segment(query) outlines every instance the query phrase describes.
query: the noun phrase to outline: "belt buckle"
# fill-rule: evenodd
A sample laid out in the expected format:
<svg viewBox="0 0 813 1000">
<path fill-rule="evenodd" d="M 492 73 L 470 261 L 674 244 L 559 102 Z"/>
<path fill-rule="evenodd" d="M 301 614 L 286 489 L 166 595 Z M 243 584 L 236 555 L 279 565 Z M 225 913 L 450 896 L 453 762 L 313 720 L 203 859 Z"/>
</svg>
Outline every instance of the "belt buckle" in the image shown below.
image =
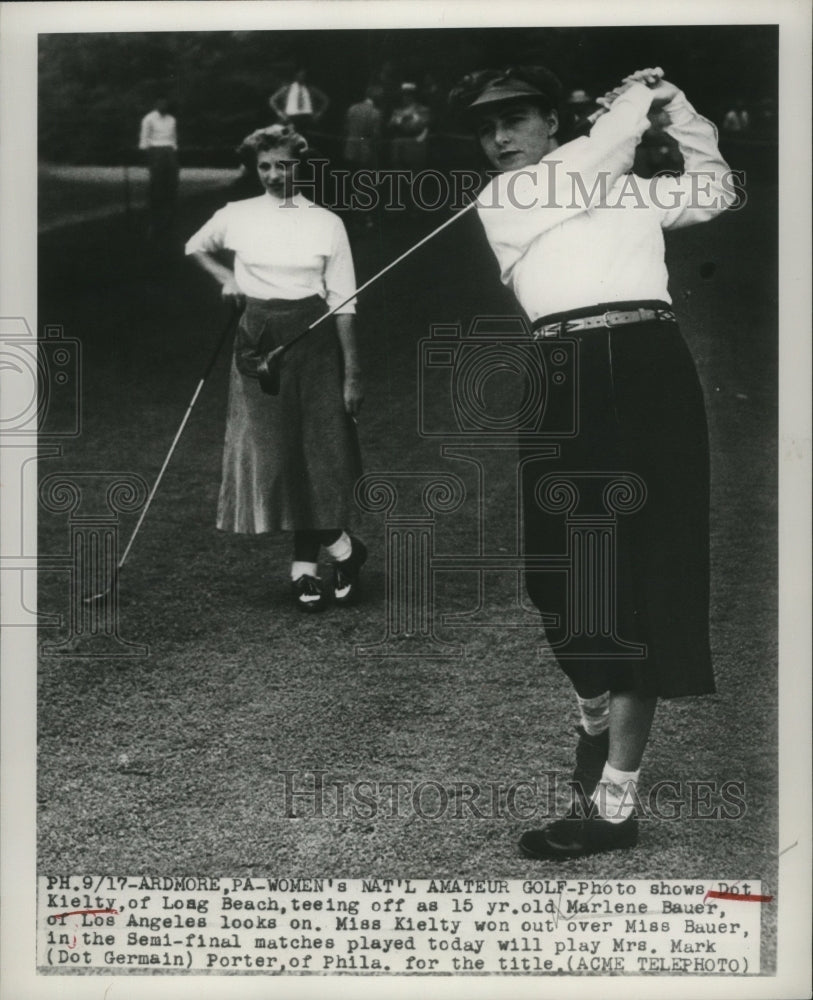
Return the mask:
<svg viewBox="0 0 813 1000">
<path fill-rule="evenodd" d="M 610 322 L 611 311 L 607 310 L 602 316 L 602 322 L 605 327 L 609 329 L 614 325 Z"/>
</svg>

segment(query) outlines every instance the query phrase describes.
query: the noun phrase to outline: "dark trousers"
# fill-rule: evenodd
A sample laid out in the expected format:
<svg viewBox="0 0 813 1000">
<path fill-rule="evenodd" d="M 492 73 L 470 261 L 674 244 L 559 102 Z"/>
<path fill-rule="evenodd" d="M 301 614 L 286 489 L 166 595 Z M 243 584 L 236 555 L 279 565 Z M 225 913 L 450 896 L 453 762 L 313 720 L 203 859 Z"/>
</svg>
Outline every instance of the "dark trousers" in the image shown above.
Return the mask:
<svg viewBox="0 0 813 1000">
<path fill-rule="evenodd" d="M 154 234 L 166 232 L 171 226 L 177 197 L 179 173 L 177 154 L 173 147 L 152 147 L 147 150 L 149 173 L 149 189 L 148 193 L 151 223 Z"/>
<path fill-rule="evenodd" d="M 326 530 L 297 530 L 294 534 L 294 561 L 317 563 L 320 548 L 332 544 L 338 540 L 342 533 L 342 529 L 328 529 Z"/>
</svg>

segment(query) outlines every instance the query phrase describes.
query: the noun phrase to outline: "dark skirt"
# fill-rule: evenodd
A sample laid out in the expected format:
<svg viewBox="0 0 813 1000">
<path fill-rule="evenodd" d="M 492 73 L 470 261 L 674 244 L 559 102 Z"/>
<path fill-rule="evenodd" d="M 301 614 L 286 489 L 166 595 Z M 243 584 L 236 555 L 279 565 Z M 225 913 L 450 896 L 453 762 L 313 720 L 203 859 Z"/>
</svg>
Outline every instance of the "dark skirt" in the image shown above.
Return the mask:
<svg viewBox="0 0 813 1000">
<path fill-rule="evenodd" d="M 530 556 L 563 556 L 559 570 L 543 571 L 528 564 L 525 583 L 533 603 L 545 614 L 557 616 L 558 622 L 545 630 L 559 664 L 574 680 L 604 678 L 610 690 L 630 690 L 666 698 L 715 692 L 709 644 L 709 456 L 704 400 L 695 365 L 676 323 L 655 321 L 565 335 L 578 343 L 578 434 L 561 442 L 561 456 L 552 459 L 530 442 L 522 444 L 525 551 Z M 573 577 L 581 575 L 577 594 Z"/>
<path fill-rule="evenodd" d="M 256 357 L 294 338 L 327 310 L 323 299 L 315 296 L 302 300 L 248 300 L 238 328 L 231 368 L 221 489 L 218 504 L 217 527 L 223 530 L 241 533 L 260 533 L 278 530 L 346 528 L 352 517 L 354 484 L 362 472 L 355 424 L 344 410 L 342 357 L 334 320 L 329 318 L 284 355 L 279 396 L 269 396 L 262 391 L 255 376 L 243 373 L 253 369 L 248 360 L 256 349 Z"/>
</svg>

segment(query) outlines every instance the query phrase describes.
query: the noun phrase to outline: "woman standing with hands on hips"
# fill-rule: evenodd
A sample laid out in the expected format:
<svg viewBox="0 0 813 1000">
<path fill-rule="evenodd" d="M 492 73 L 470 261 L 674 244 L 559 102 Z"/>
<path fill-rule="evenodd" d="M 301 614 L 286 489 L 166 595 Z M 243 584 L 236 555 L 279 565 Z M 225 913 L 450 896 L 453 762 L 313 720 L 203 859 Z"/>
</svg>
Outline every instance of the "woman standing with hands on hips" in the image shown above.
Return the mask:
<svg viewBox="0 0 813 1000">
<path fill-rule="evenodd" d="M 693 361 L 678 328 L 668 292 L 663 231 L 709 220 L 736 201 L 737 192 L 718 149 L 715 127 L 699 115 L 659 68 L 635 72 L 599 102 L 606 109 L 587 135 L 559 145 L 560 82 L 542 66 L 473 73 L 452 90 L 451 101 L 473 127 L 487 160 L 499 172 L 478 196 L 478 213 L 502 276 L 530 320 L 534 337 L 576 340 L 578 431 L 552 456 L 549 440 L 543 448 L 521 444 L 525 555 L 558 556 L 567 546 L 563 517 L 543 510 L 536 488 L 552 472 L 564 497 L 599 489 L 619 473 L 640 492 L 638 509 L 616 518 L 616 556 L 609 580 L 609 602 L 593 608 L 592 649 L 566 656 L 572 622 L 582 613 L 563 573 L 526 568 L 526 586 L 535 606 L 560 622 L 546 630 L 554 655 L 574 686 L 580 715 L 571 814 L 521 837 L 519 848 L 527 857 L 565 860 L 637 844 L 636 789 L 658 697 L 711 694 L 715 689 L 709 646 L 709 490 L 708 445 L 703 396 Z M 637 145 L 652 121 L 662 123 L 681 148 L 685 174 L 644 180 L 630 175 Z"/>
<path fill-rule="evenodd" d="M 220 210 L 186 243 L 186 252 L 222 286 L 222 296 L 243 309 L 234 343 L 217 525 L 220 530 L 251 534 L 278 531 L 293 531 L 292 585 L 297 606 L 308 613 L 323 610 L 328 596 L 318 573 L 319 548 L 324 547 L 333 561 L 332 596 L 337 604 L 349 604 L 357 597 L 359 573 L 367 555 L 365 545 L 345 530 L 351 515 L 354 484 L 362 472 L 355 423 L 363 398 L 352 300 L 286 352 L 278 396 L 263 393 L 257 369 L 268 354 L 296 336 L 355 291 L 355 275 L 349 243 L 341 219 L 295 192 L 295 170 L 308 144 L 290 125 L 276 125 L 254 132 L 243 141 L 238 153 L 254 159 L 264 194 L 229 204 Z M 233 271 L 217 258 L 221 251 L 234 252 Z"/>
</svg>

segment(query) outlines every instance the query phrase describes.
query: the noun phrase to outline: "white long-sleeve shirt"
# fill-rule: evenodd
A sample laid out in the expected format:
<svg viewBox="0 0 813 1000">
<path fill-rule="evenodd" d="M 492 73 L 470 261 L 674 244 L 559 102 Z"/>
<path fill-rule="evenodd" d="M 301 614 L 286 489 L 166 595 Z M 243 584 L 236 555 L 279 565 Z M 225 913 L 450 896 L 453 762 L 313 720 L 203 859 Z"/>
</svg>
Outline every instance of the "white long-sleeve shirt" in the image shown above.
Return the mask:
<svg viewBox="0 0 813 1000">
<path fill-rule="evenodd" d="M 140 133 L 139 149 L 143 150 L 153 147 L 171 147 L 177 149 L 177 126 L 175 117 L 169 114 L 162 115 L 158 110 L 153 110 L 142 118 Z"/>
<path fill-rule="evenodd" d="M 356 287 L 353 260 L 345 228 L 339 217 L 297 193 L 287 200 L 278 199 L 268 192 L 257 197 L 229 203 L 215 214 L 186 244 L 186 253 L 215 252 L 224 248 L 235 252 L 234 273 L 238 287 L 246 296 L 262 299 L 301 299 L 315 294 L 324 298 L 331 309 L 353 293 Z M 355 302 L 351 299 L 337 314 L 355 314 Z"/>
<path fill-rule="evenodd" d="M 629 174 L 638 142 L 647 127 L 652 92 L 643 84 L 635 84 L 615 100 L 609 112 L 596 121 L 589 135 L 560 146 L 534 165 L 501 174 L 489 183 L 478 198 L 478 213 L 500 267 L 502 281 L 510 286 L 531 320 L 559 312 L 612 301 L 659 299 L 670 303 L 662 230 L 695 224 L 713 218 L 736 200 L 736 190 L 727 165 L 719 153 L 715 126 L 696 112 L 681 92 L 665 107 L 671 121 L 666 129 L 676 140 L 684 157 L 685 173 L 679 177 L 642 178 Z"/>
</svg>

